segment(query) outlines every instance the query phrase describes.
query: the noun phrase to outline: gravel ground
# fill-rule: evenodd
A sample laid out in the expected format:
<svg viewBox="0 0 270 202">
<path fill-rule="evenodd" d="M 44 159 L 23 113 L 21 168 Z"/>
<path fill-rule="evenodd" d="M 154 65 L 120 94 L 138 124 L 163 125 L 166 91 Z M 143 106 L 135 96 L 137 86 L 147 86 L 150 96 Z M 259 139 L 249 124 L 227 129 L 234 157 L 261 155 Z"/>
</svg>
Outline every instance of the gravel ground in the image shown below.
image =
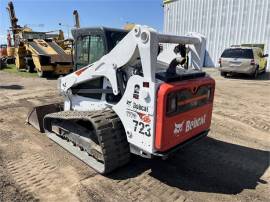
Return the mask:
<svg viewBox="0 0 270 202">
<path fill-rule="evenodd" d="M 257 80 L 252 80 L 244 77 L 230 78 L 222 78 L 215 69 L 205 69 L 216 81 L 216 89 L 215 100 L 211 131 L 208 137 L 177 153 L 166 161 L 160 160 L 149 160 L 134 156 L 131 163 L 106 177 L 97 174 L 90 168 L 31 127 L 24 123 L 30 108 L 34 106 L 61 100 L 56 91 L 56 80 L 49 80 L 37 78 L 26 78 L 0 71 L 0 201 L 140 201 L 270 201 L 269 187 L 270 179 L 269 163 L 270 127 L 270 83 L 269 76 L 262 76 Z"/>
</svg>

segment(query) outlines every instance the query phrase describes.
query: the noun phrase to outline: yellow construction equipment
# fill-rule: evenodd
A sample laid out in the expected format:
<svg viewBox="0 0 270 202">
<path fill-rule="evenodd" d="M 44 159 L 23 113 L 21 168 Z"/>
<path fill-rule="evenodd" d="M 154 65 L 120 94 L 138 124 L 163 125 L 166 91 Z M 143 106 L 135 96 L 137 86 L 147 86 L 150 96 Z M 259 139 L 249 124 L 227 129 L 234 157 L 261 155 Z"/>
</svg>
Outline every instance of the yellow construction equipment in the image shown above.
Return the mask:
<svg viewBox="0 0 270 202">
<path fill-rule="evenodd" d="M 71 55 L 72 53 L 73 43 L 73 39 L 70 38 L 66 39 L 65 40 L 64 33 L 61 29 L 59 30 L 54 31 L 46 32 L 46 37 L 48 38 L 50 38 L 54 41 L 64 50 L 66 54 Z"/>
<path fill-rule="evenodd" d="M 17 24 L 18 20 L 16 17 L 14 7 L 12 2 L 9 2 L 7 9 L 9 13 L 11 25 L 11 30 L 12 30 L 15 49 L 15 56 L 16 60 L 15 63 L 18 70 L 22 70 L 23 69 L 29 72 L 37 71 L 37 72 L 40 77 L 44 77 L 48 76 L 52 74 L 59 75 L 64 75 L 70 73 L 72 69 L 72 58 L 71 54 L 67 54 L 64 50 L 49 33 L 45 32 L 34 32 L 31 28 L 27 27 L 22 27 Z"/>
<path fill-rule="evenodd" d="M 129 31 L 133 29 L 135 25 L 135 23 L 129 23 L 127 22 L 123 27 L 124 29 Z"/>
</svg>

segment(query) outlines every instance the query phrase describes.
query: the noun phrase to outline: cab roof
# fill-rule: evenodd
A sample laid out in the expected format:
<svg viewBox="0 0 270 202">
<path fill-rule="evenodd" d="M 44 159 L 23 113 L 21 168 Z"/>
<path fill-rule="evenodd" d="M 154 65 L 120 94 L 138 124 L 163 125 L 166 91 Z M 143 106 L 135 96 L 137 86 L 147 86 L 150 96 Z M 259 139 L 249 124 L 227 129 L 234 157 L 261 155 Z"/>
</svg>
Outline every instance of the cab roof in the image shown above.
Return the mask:
<svg viewBox="0 0 270 202">
<path fill-rule="evenodd" d="M 113 28 L 101 26 L 96 26 L 98 27 L 91 27 L 79 28 L 75 28 L 71 30 L 72 34 L 74 38 L 77 38 L 77 36 L 84 35 L 89 35 L 89 34 L 94 32 L 101 33 L 105 33 L 107 31 L 122 32 L 126 32 L 126 33 L 130 31 L 128 30 L 126 30 L 117 28 Z"/>
</svg>

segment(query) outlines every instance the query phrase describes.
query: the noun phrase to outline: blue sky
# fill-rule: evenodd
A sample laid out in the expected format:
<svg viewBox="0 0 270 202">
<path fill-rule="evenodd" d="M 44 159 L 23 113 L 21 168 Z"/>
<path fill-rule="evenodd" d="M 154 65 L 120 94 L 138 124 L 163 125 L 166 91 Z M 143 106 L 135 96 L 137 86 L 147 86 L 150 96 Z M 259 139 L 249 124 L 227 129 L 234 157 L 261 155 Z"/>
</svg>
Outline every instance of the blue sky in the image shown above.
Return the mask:
<svg viewBox="0 0 270 202">
<path fill-rule="evenodd" d="M 13 2 L 17 18 L 19 19 L 18 24 L 22 26 L 28 24 L 34 31 L 48 31 L 62 29 L 67 33 L 67 26 L 60 26 L 57 24 L 61 23 L 64 25 L 73 26 L 74 22 L 72 13 L 74 9 L 77 9 L 80 15 L 81 27 L 92 26 L 105 26 L 121 28 L 127 22 L 131 22 L 148 25 L 160 31 L 163 29 L 163 13 L 162 0 L 14 0 Z M 10 24 L 6 7 L 9 0 L 0 0 L 0 43 L 6 43 L 6 34 Z"/>
</svg>

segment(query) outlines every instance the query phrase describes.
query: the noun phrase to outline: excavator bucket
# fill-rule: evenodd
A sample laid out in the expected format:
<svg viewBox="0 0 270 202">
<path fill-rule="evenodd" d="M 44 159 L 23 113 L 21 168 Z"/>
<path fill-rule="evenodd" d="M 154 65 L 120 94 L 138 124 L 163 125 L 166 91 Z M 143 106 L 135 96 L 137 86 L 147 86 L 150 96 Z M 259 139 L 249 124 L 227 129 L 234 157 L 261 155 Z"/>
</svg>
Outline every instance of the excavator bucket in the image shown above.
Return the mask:
<svg viewBox="0 0 270 202">
<path fill-rule="evenodd" d="M 26 122 L 28 123 L 41 132 L 44 133 L 43 120 L 46 115 L 52 113 L 58 112 L 63 110 L 63 103 L 54 103 L 52 104 L 51 104 L 39 106 L 34 107 L 29 113 L 27 117 L 27 118 Z"/>
</svg>

